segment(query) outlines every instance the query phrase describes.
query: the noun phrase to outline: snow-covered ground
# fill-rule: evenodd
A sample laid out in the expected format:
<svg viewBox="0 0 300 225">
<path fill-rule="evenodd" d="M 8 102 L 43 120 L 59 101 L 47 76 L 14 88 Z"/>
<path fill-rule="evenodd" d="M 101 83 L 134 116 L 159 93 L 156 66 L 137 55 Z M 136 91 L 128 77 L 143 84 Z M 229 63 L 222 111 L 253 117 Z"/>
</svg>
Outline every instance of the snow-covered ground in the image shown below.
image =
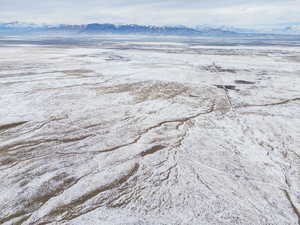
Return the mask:
<svg viewBox="0 0 300 225">
<path fill-rule="evenodd" d="M 235 225 L 296 225 L 300 223 L 300 48 L 295 45 L 257 46 L 253 45 L 243 46 L 202 45 L 186 41 L 155 41 L 117 40 L 106 37 L 90 44 L 62 43 L 56 46 L 54 41 L 25 43 L 1 40 L 0 51 L 0 224 L 71 224 L 132 225 Z"/>
</svg>

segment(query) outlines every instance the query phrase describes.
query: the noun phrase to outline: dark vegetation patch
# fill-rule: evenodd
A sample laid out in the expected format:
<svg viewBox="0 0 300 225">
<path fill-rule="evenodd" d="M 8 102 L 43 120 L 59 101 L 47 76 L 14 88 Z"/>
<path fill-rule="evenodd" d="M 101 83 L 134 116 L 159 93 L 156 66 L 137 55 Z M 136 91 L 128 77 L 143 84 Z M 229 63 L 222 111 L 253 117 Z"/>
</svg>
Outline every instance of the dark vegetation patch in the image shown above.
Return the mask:
<svg viewBox="0 0 300 225">
<path fill-rule="evenodd" d="M 237 70 L 229 68 L 224 68 L 220 66 L 216 65 L 218 64 L 213 63 L 213 64 L 205 66 L 202 66 L 202 70 L 203 69 L 210 72 L 220 72 L 235 73 L 237 72 Z"/>
<path fill-rule="evenodd" d="M 252 84 L 255 84 L 255 82 L 242 80 L 235 80 L 235 83 L 238 84 L 250 84 L 248 85 Z"/>
<path fill-rule="evenodd" d="M 239 90 L 235 88 L 237 87 L 234 85 L 213 85 L 216 86 L 218 88 L 229 90 Z"/>
</svg>

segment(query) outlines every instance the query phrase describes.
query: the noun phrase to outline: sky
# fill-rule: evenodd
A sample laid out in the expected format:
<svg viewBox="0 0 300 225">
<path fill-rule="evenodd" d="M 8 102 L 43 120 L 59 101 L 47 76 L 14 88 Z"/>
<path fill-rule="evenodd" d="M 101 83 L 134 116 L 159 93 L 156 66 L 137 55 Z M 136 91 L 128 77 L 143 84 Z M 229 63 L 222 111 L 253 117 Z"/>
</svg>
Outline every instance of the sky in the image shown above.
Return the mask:
<svg viewBox="0 0 300 225">
<path fill-rule="evenodd" d="M 300 0 L 206 0 L 122 0 L 0 0 L 0 22 L 20 21 L 25 22 L 56 24 L 77 24 L 96 23 L 137 24 L 160 25 L 178 25 L 195 26 L 204 24 L 222 26 L 220 25 L 247 27 L 251 27 L 269 24 L 284 24 L 300 22 Z"/>
</svg>

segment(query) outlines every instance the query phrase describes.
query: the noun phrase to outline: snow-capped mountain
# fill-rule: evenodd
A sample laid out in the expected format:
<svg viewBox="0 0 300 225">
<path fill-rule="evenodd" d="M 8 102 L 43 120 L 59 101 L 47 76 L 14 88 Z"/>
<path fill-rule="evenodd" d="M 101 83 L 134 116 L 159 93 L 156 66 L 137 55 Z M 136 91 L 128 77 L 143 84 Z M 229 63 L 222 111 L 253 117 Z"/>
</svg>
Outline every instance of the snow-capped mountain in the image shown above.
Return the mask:
<svg viewBox="0 0 300 225">
<path fill-rule="evenodd" d="M 280 34 L 291 35 L 300 34 L 300 24 L 289 24 L 278 26 L 273 26 L 259 27 L 252 29 L 232 27 L 233 26 L 222 26 L 200 25 L 193 28 L 184 26 L 158 26 L 142 25 L 130 24 L 118 25 L 107 23 L 102 24 L 96 23 L 80 25 L 58 24 L 60 25 L 39 24 L 18 22 L 0 23 L 0 35 L 4 35 L 11 34 L 15 35 L 30 34 L 35 34 L 39 33 L 46 34 L 118 34 L 131 34 L 154 35 L 164 35 L 187 36 L 233 36 L 244 35 L 267 34 Z"/>
<path fill-rule="evenodd" d="M 203 32 L 208 32 L 212 30 L 226 32 L 232 32 L 240 34 L 275 34 L 286 35 L 293 34 L 295 35 L 300 34 L 300 23 L 295 23 L 293 24 L 285 24 L 265 25 L 261 25 L 255 26 L 252 28 L 243 28 L 231 26 L 220 26 L 202 25 L 196 26 L 195 30 L 196 29 Z"/>
<path fill-rule="evenodd" d="M 96 24 L 88 24 L 84 30 L 82 30 L 82 33 L 101 33 L 122 34 L 146 34 L 167 35 L 199 35 L 203 34 L 200 31 L 190 28 L 182 26 L 165 26 L 161 27 L 155 26 L 137 25 L 133 24 L 125 25 L 103 24 L 100 24 L 94 23 Z"/>
<path fill-rule="evenodd" d="M 291 34 L 300 34 L 300 25 L 292 25 L 288 26 L 280 28 L 276 28 L 272 29 L 272 32 L 278 33 Z"/>
<path fill-rule="evenodd" d="M 31 23 L 15 22 L 11 22 L 7 23 L 0 23 L 0 34 L 31 34 L 35 33 L 54 32 L 64 32 L 62 33 L 69 32 L 78 33 L 86 27 L 85 25 L 63 25 L 65 24 L 58 25 L 38 24 Z"/>
<path fill-rule="evenodd" d="M 118 25 L 106 23 L 107 24 L 100 24 L 96 23 L 83 25 L 70 25 L 64 24 L 58 25 L 36 24 L 30 23 L 12 22 L 10 23 L 0 23 L 0 34 L 28 34 L 40 32 L 56 33 L 89 34 L 134 34 L 157 35 L 170 35 L 189 36 L 212 35 L 232 35 L 236 32 L 231 31 L 227 31 L 219 29 L 206 29 L 202 30 L 188 27 L 184 26 L 160 26 L 140 25 L 132 24 Z"/>
<path fill-rule="evenodd" d="M 213 32 L 226 33 L 230 34 L 239 33 L 248 33 L 253 31 L 249 29 L 238 28 L 230 26 L 221 26 L 203 25 L 199 25 L 195 27 L 195 29 L 204 32 Z"/>
</svg>

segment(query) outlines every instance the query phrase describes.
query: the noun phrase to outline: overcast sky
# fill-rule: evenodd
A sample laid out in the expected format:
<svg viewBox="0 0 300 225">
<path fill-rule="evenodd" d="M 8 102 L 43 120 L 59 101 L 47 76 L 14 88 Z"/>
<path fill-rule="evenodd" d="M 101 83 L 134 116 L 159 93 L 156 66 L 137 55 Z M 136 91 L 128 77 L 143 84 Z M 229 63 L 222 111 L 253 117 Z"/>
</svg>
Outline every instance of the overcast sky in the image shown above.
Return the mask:
<svg viewBox="0 0 300 225">
<path fill-rule="evenodd" d="M 0 0 L 0 22 L 18 21 L 55 24 L 60 23 L 78 24 L 96 22 L 148 24 L 155 25 L 185 25 L 192 26 L 204 24 L 215 25 L 252 26 L 262 24 L 272 24 L 296 22 L 300 22 L 300 0 L 253 0 L 251 1 L 241 0 L 160 0 Z"/>
</svg>

